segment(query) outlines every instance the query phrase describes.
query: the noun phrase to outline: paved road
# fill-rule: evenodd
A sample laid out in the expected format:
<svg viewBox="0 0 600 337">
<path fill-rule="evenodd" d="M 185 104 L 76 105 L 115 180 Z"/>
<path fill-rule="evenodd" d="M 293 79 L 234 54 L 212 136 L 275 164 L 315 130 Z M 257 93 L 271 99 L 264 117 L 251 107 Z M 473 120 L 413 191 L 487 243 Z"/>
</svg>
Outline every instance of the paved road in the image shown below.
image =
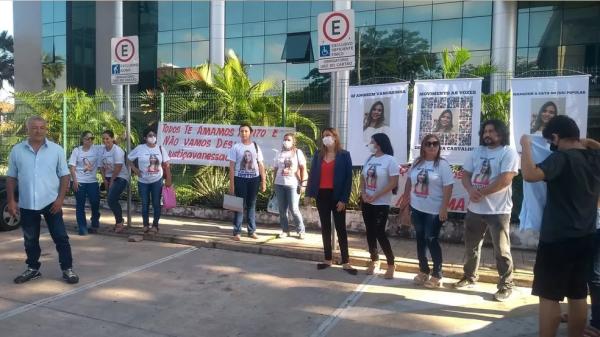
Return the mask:
<svg viewBox="0 0 600 337">
<path fill-rule="evenodd" d="M 60 337 L 81 335 L 86 337 L 103 336 L 327 336 L 535 336 L 537 329 L 536 298 L 529 295 L 530 289 L 518 288 L 519 294 L 508 303 L 498 303 L 490 300 L 496 286 L 484 283 L 468 291 L 443 290 L 431 291 L 412 286 L 412 274 L 400 273 L 395 280 L 385 280 L 381 277 L 351 276 L 336 267 L 318 272 L 313 262 L 263 255 L 258 255 L 148 241 L 129 243 L 120 237 L 93 235 L 82 237 L 71 235 L 77 272 L 81 275 L 81 283 L 73 286 L 61 282 L 56 253 L 48 233 L 42 236 L 42 278 L 23 285 L 12 284 L 12 278 L 23 270 L 24 254 L 19 232 L 0 233 L 0 327 L 3 336 L 19 337 L 32 336 Z"/>
</svg>

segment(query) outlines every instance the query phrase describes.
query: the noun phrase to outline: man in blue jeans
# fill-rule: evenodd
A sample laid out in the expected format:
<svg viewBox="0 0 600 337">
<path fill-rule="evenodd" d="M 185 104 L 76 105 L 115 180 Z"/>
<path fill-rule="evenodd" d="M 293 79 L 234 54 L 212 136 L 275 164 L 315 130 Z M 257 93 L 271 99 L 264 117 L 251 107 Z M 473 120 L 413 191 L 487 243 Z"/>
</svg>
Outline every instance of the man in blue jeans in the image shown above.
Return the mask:
<svg viewBox="0 0 600 337">
<path fill-rule="evenodd" d="M 26 123 L 28 139 L 14 146 L 9 156 L 7 187 L 8 211 L 13 216 L 20 212 L 28 268 L 20 275 L 15 278 L 14 282 L 19 284 L 41 277 L 39 270 L 41 265 L 39 261 L 41 250 L 39 243 L 41 215 L 45 218 L 48 228 L 57 250 L 63 278 L 67 283 L 73 284 L 78 283 L 79 277 L 72 271 L 72 255 L 68 237 L 63 220 L 62 209 L 63 203 L 69 184 L 69 171 L 63 149 L 58 145 L 46 139 L 47 131 L 47 122 L 39 116 L 31 116 Z M 19 203 L 14 197 L 17 183 L 19 191 Z"/>
</svg>

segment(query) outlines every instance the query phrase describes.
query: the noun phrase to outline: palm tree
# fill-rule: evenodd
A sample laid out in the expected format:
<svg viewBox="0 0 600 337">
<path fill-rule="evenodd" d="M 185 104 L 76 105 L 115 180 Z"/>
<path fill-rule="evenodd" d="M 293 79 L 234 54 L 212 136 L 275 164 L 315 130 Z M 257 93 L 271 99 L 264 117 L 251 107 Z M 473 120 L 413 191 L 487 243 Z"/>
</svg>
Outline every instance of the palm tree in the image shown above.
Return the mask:
<svg viewBox="0 0 600 337">
<path fill-rule="evenodd" d="M 14 86 L 14 44 L 13 37 L 9 35 L 7 31 L 2 31 L 0 34 L 0 89 L 4 89 L 4 81 L 8 82 L 11 87 Z"/>
<path fill-rule="evenodd" d="M 64 60 L 61 56 L 55 56 L 53 61 L 51 60 L 51 56 L 47 54 L 42 54 L 42 82 L 44 90 L 54 90 L 56 86 L 56 80 L 63 75 L 65 65 Z"/>
</svg>

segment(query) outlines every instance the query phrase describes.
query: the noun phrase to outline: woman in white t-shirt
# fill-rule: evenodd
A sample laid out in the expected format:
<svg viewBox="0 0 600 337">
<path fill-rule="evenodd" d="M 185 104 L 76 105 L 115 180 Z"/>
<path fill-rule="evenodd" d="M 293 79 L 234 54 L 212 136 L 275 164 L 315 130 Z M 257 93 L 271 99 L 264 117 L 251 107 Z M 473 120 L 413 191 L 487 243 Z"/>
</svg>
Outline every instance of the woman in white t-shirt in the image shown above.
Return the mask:
<svg viewBox="0 0 600 337">
<path fill-rule="evenodd" d="M 252 126 L 246 123 L 242 123 L 239 128 L 240 142 L 235 144 L 230 150 L 227 159 L 230 161 L 229 170 L 230 183 L 229 194 L 244 198 L 244 208 L 247 213 L 248 225 L 248 238 L 257 239 L 255 218 L 256 208 L 256 201 L 259 188 L 259 183 L 262 192 L 266 191 L 266 178 L 262 152 L 259 146 L 251 140 Z M 233 240 L 240 241 L 241 228 L 243 219 L 243 212 L 235 212 L 233 223 Z"/>
<path fill-rule="evenodd" d="M 144 144 L 141 144 L 134 148 L 128 156 L 128 164 L 130 165 L 132 172 L 138 176 L 138 189 L 142 203 L 142 212 L 143 226 L 144 234 L 152 230 L 155 234 L 159 229 L 159 222 L 161 214 L 161 199 L 164 176 L 164 184 L 168 187 L 172 185 L 172 180 L 169 162 L 170 158 L 167 151 L 163 149 L 160 145 L 157 146 L 156 128 L 147 128 L 143 134 Z M 153 215 L 152 227 L 150 227 L 149 216 L 150 197 L 152 199 Z"/>
<path fill-rule="evenodd" d="M 79 235 L 86 235 L 88 232 L 95 233 L 99 227 L 99 223 L 100 215 L 99 211 L 100 195 L 99 184 L 96 176 L 99 158 L 97 147 L 93 146 L 94 137 L 91 131 L 84 131 L 80 137 L 80 146 L 76 147 L 72 152 L 68 162 L 72 181 L 72 189 L 75 195 L 76 201 L 76 217 Z M 91 221 L 91 226 L 88 230 L 85 209 L 86 200 L 89 200 L 92 212 Z"/>
<path fill-rule="evenodd" d="M 104 145 L 99 148 L 100 152 L 100 171 L 102 174 L 107 193 L 107 203 L 114 215 L 115 219 L 114 231 L 118 233 L 124 231 L 124 220 L 122 214 L 122 209 L 119 200 L 121 194 L 127 186 L 129 179 L 129 173 L 125 163 L 125 152 L 115 143 L 114 132 L 111 130 L 105 130 L 102 135 Z"/>
<path fill-rule="evenodd" d="M 366 229 L 368 246 L 371 259 L 367 269 L 367 274 L 372 275 L 378 272 L 380 263 L 377 242 L 381 246 L 387 261 L 386 279 L 393 279 L 395 270 L 395 258 L 386 233 L 386 227 L 393 190 L 397 188 L 399 172 L 399 165 L 393 156 L 394 152 L 388 136 L 382 133 L 376 133 L 371 137 L 371 141 L 368 145 L 371 155 L 363 166 L 361 177 L 361 185 L 362 213 Z"/>
<path fill-rule="evenodd" d="M 414 283 L 430 288 L 437 288 L 441 286 L 442 272 L 442 251 L 438 240 L 442 224 L 448 217 L 447 207 L 452 194 L 452 190 L 454 179 L 450 165 L 445 159 L 441 158 L 441 152 L 440 141 L 438 137 L 432 134 L 425 136 L 421 144 L 420 155 L 413 164 L 409 172 L 409 178 L 406 182 L 404 192 L 397 204 L 403 210 L 410 202 L 411 210 L 411 219 L 415 227 L 420 272 L 414 278 Z M 430 269 L 427 258 L 427 250 L 428 248 L 433 262 L 433 270 Z M 414 184 L 415 188 L 411 188 Z"/>
<path fill-rule="evenodd" d="M 297 226 L 298 239 L 303 239 L 305 234 L 305 228 L 299 206 L 300 195 L 304 192 L 307 177 L 306 164 L 306 159 L 302 151 L 296 147 L 296 139 L 294 133 L 287 133 L 284 136 L 281 152 L 276 157 L 274 169 L 274 176 L 275 192 L 278 202 L 278 208 L 280 216 L 280 225 L 282 230 L 278 237 L 282 238 L 289 235 L 288 209 L 291 211 Z"/>
</svg>

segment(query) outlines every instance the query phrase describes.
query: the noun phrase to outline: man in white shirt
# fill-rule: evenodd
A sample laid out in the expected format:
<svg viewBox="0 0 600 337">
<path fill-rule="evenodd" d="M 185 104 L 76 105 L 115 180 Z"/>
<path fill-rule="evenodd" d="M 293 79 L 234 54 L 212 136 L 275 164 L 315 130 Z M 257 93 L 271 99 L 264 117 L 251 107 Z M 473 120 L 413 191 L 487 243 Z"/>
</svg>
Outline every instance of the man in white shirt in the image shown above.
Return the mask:
<svg viewBox="0 0 600 337">
<path fill-rule="evenodd" d="M 466 260 L 464 266 L 464 275 L 454 286 L 455 288 L 472 287 L 477 280 L 477 272 L 479 265 L 481 246 L 485 233 L 489 228 L 492 239 L 497 268 L 499 275 L 498 290 L 493 297 L 498 301 L 506 301 L 512 293 L 513 281 L 512 282 L 513 263 L 510 248 L 510 217 L 512 209 L 512 179 L 518 174 L 519 162 L 519 157 L 516 150 L 508 146 L 509 136 L 508 127 L 502 122 L 498 120 L 489 120 L 484 122 L 480 131 L 480 146 L 473 150 L 463 167 L 464 173 L 462 182 L 469 195 L 468 211 L 465 220 L 465 236 Z"/>
</svg>

